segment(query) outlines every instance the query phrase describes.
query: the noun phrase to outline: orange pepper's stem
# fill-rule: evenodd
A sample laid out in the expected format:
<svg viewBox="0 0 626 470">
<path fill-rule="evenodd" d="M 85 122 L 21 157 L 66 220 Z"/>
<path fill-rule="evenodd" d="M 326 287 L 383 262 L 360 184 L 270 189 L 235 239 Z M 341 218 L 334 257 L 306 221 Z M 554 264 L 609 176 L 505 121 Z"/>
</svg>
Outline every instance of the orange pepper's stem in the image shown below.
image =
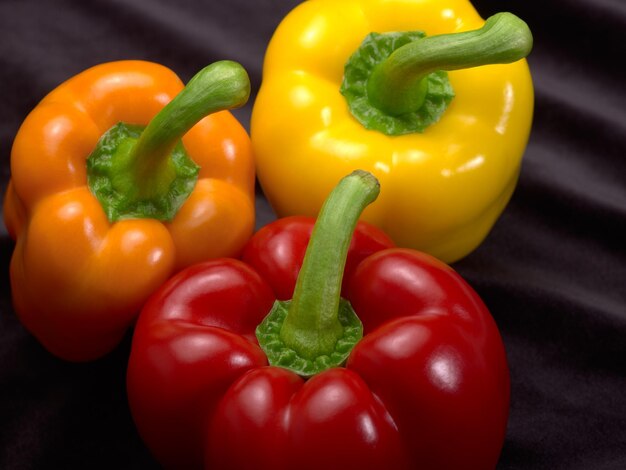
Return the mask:
<svg viewBox="0 0 626 470">
<path fill-rule="evenodd" d="M 110 221 L 126 218 L 153 218 L 161 220 L 171 220 L 194 188 L 199 168 L 187 155 L 180 142 L 183 135 L 205 116 L 218 111 L 239 107 L 246 103 L 250 92 L 250 84 L 247 73 L 240 64 L 230 61 L 220 61 L 206 67 L 193 77 L 184 89 L 152 119 L 146 128 L 119 123 L 106 133 L 88 159 L 88 181 L 90 189 L 100 202 Z"/>
<path fill-rule="evenodd" d="M 196 74 L 179 94 L 154 117 L 142 133 L 133 150 L 130 157 L 134 162 L 133 167 L 136 183 L 144 196 L 150 196 L 153 191 L 159 191 L 165 181 L 173 179 L 173 172 L 169 163 L 171 153 L 182 137 L 200 120 L 210 114 L 221 110 L 237 108 L 245 104 L 250 94 L 250 84 L 246 71 L 238 63 L 230 61 L 220 61 L 206 67 Z"/>
</svg>

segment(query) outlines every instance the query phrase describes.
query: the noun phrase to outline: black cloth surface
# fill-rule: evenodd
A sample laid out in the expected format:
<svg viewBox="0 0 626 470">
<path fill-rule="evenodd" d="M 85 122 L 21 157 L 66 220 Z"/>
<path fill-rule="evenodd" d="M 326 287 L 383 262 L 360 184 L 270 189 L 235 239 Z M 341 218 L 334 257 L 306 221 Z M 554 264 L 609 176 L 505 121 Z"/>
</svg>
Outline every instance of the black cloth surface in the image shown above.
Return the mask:
<svg viewBox="0 0 626 470">
<path fill-rule="evenodd" d="M 622 64 L 626 54 L 626 3 L 621 0 L 556 0 L 549 2 L 477 0 L 473 3 L 484 17 L 503 9 L 525 18 L 533 31 L 536 45 L 529 59 L 536 95 L 534 123 L 519 182 L 511 202 L 485 242 L 474 253 L 453 265 L 481 295 L 501 330 L 509 361 L 512 387 L 510 419 L 498 469 L 626 469 L 626 250 L 626 75 Z M 185 81 L 206 64 L 221 59 L 239 60 L 250 73 L 254 94 L 259 88 L 264 50 L 278 22 L 299 2 L 292 0 L 231 0 L 227 1 L 107 0 L 3 0 L 0 4 L 0 153 L 2 190 L 8 181 L 10 146 L 21 122 L 44 95 L 64 80 L 95 64 L 128 58 L 152 60 L 170 67 Z M 77 468 L 158 468 L 135 431 L 126 400 L 125 373 L 131 333 L 108 357 L 88 364 L 66 363 L 48 354 L 16 319 L 11 306 L 8 267 L 13 245 L 3 226 L 0 241 L 0 469 Z M 275 218 L 260 192 L 257 199 L 257 227 Z M 248 127 L 253 94 L 249 104 L 234 114 Z"/>
</svg>

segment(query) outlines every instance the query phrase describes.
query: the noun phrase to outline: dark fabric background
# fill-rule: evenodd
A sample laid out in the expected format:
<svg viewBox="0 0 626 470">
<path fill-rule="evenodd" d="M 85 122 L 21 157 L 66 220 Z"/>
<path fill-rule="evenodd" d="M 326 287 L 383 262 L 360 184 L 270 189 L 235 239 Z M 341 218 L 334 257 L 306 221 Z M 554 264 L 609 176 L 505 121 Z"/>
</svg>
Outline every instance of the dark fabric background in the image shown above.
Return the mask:
<svg viewBox="0 0 626 470">
<path fill-rule="evenodd" d="M 512 383 L 511 411 L 507 435 L 498 469 L 625 469 L 626 465 L 626 255 L 626 78 L 623 66 L 626 50 L 626 3 L 622 0 L 557 0 L 538 2 L 519 0 L 476 0 L 474 4 L 484 17 L 501 9 L 515 12 L 528 22 L 535 35 L 535 47 L 529 60 L 536 88 L 536 114 L 519 184 L 511 202 L 485 243 L 470 256 L 454 265 L 484 299 L 500 328 L 507 349 Z M 263 53 L 270 36 L 282 17 L 299 2 L 292 0 L 178 0 L 57 0 L 0 0 L 0 154 L 2 190 L 8 181 L 10 146 L 21 121 L 45 94 L 65 79 L 99 62 L 132 58 L 152 60 L 169 66 L 186 81 L 205 64 L 224 58 L 240 61 L 250 72 L 254 92 L 259 88 Z M 90 364 L 68 364 L 52 357 L 24 330 L 14 316 L 10 301 L 8 266 L 13 246 L 3 227 L 0 240 L 0 469 L 77 468 L 156 468 L 135 431 L 126 402 L 124 379 L 131 335 L 108 357 Z M 257 203 L 259 227 L 274 217 L 261 194 Z M 235 114 L 248 127 L 250 105 Z"/>
</svg>

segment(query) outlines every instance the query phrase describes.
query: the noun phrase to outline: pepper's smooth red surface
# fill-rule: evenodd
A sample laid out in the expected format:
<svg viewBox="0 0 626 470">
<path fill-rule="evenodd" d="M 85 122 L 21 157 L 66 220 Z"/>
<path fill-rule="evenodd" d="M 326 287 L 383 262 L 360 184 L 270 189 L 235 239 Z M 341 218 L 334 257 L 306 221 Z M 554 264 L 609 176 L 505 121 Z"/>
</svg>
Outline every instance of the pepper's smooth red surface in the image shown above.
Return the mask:
<svg viewBox="0 0 626 470">
<path fill-rule="evenodd" d="M 343 290 L 364 325 L 364 337 L 353 350 L 345 367 L 330 369 L 305 380 L 287 369 L 270 366 L 255 337 L 255 329 L 269 311 L 276 297 L 291 296 L 314 221 L 305 217 L 276 221 L 255 234 L 244 251 L 243 261 L 227 259 L 209 261 L 184 270 L 169 281 L 147 302 L 136 327 L 128 370 L 128 392 L 131 410 L 140 434 L 157 459 L 167 467 L 204 467 L 215 469 L 430 469 L 494 469 L 504 439 L 509 403 L 509 378 L 504 349 L 495 323 L 479 297 L 451 267 L 421 252 L 390 247 L 389 239 L 377 229 L 359 222 L 349 252 Z"/>
</svg>

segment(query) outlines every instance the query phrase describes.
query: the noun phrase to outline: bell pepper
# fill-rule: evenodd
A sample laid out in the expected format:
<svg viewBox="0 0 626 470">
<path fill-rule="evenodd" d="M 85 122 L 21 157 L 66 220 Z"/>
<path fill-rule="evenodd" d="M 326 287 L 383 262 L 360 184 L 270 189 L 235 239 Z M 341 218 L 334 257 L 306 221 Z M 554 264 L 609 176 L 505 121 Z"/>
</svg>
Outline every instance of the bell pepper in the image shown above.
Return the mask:
<svg viewBox="0 0 626 470">
<path fill-rule="evenodd" d="M 366 209 L 363 218 L 383 229 L 398 245 L 425 251 L 449 263 L 464 257 L 483 241 L 508 202 L 516 186 L 522 158 L 530 132 L 533 108 L 533 86 L 525 57 L 532 47 L 532 36 L 526 24 L 511 13 L 499 13 L 484 21 L 467 0 L 310 0 L 301 3 L 284 18 L 273 35 L 264 60 L 262 84 L 254 104 L 251 121 L 251 137 L 255 155 L 258 179 L 271 205 L 278 215 L 316 215 L 335 180 L 359 167 L 369 171 L 379 179 L 382 189 L 378 203 Z"/>
<path fill-rule="evenodd" d="M 254 230 L 254 169 L 248 134 L 227 109 L 245 104 L 249 93 L 249 77 L 239 64 L 227 61 L 217 62 L 200 71 L 184 89 L 180 80 L 169 68 L 143 61 L 122 61 L 98 65 L 73 77 L 48 94 L 25 119 L 14 141 L 11 157 L 11 178 L 4 203 L 4 219 L 10 234 L 16 241 L 9 271 L 15 312 L 28 330 L 54 355 L 72 361 L 88 361 L 104 355 L 117 345 L 149 295 L 174 272 L 206 258 L 237 255 Z"/>
<path fill-rule="evenodd" d="M 364 206 L 376 199 L 379 189 L 375 177 L 361 170 L 343 178 L 328 198 L 312 230 L 313 218 L 290 217 L 273 222 L 256 233 L 246 245 L 242 259 L 215 259 L 185 269 L 163 285 L 145 304 L 134 331 L 127 375 L 129 406 L 141 437 L 165 468 L 194 468 L 275 470 L 308 469 L 494 469 L 504 438 L 508 413 L 509 379 L 504 348 L 495 323 L 479 297 L 454 270 L 434 257 L 414 250 L 395 248 L 382 231 L 357 220 Z"/>
</svg>

